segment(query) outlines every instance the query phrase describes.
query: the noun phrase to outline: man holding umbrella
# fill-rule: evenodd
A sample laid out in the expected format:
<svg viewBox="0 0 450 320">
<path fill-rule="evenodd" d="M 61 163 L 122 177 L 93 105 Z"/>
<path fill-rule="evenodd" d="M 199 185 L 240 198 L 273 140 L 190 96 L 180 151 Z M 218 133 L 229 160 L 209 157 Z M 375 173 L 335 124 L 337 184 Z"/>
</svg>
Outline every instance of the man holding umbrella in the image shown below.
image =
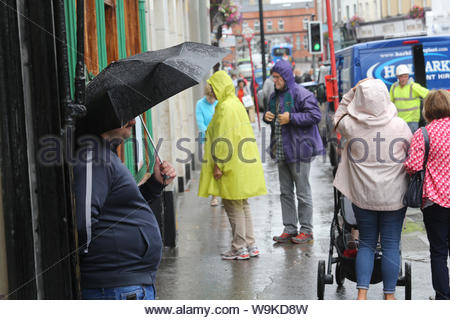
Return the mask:
<svg viewBox="0 0 450 320">
<path fill-rule="evenodd" d="M 187 42 L 176 46 L 155 51 L 149 51 L 113 62 L 93 79 L 86 88 L 86 103 L 87 115 L 76 124 L 78 133 L 92 134 L 88 139 L 94 142 L 82 149 L 85 161 L 78 163 L 74 169 L 74 183 L 80 251 L 80 260 L 82 295 L 84 299 L 155 299 L 154 286 L 155 276 L 161 257 L 162 242 L 157 222 L 147 202 L 159 197 L 164 187 L 173 181 L 176 176 L 174 168 L 169 164 L 160 160 L 157 149 L 153 174 L 147 182 L 138 187 L 133 177 L 115 153 L 116 146 L 131 136 L 131 130 L 135 123 L 134 119 L 152 107 L 178 93 L 202 81 L 205 74 L 229 52 L 226 50 L 199 43 Z M 150 134 L 143 123 L 146 132 L 154 147 Z M 100 142 L 92 137 L 101 136 Z"/>
<path fill-rule="evenodd" d="M 159 197 L 165 185 L 171 183 L 176 176 L 174 168 L 167 162 L 162 163 L 156 158 L 153 175 L 143 184 L 139 188 L 130 172 L 115 153 L 115 148 L 130 136 L 136 120 L 131 120 L 122 127 L 102 133 L 100 143 L 94 143 L 82 150 L 86 156 L 86 162 L 79 162 L 74 169 L 74 184 L 80 252 L 80 260 L 82 295 L 83 299 L 92 299 L 123 300 L 127 299 L 150 300 L 155 298 L 154 284 L 156 272 L 161 259 L 162 243 L 160 232 L 156 219 L 147 202 Z"/>
</svg>

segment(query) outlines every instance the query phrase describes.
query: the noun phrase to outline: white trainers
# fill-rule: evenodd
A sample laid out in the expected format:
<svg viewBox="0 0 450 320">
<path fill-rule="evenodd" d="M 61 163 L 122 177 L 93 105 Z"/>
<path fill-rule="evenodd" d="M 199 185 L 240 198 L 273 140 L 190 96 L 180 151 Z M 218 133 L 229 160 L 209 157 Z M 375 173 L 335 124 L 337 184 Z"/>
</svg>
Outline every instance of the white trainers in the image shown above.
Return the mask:
<svg viewBox="0 0 450 320">
<path fill-rule="evenodd" d="M 245 248 L 243 248 L 237 251 L 231 250 L 226 252 L 222 254 L 222 259 L 227 260 L 245 260 L 250 258 L 250 256 L 248 250 Z"/>
<path fill-rule="evenodd" d="M 217 198 L 212 198 L 211 202 L 210 203 L 211 206 L 218 206 L 219 204 L 219 202 Z"/>
<path fill-rule="evenodd" d="M 250 257 L 256 257 L 260 255 L 260 250 L 255 246 L 251 246 L 253 247 L 249 247 L 248 250 Z"/>
</svg>

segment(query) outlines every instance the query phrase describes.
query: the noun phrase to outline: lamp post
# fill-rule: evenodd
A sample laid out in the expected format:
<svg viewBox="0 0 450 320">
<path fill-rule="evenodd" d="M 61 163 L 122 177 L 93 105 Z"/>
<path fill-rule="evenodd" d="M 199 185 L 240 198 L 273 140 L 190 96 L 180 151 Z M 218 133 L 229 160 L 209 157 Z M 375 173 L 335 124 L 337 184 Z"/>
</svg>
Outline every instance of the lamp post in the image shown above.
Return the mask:
<svg viewBox="0 0 450 320">
<path fill-rule="evenodd" d="M 252 73 L 252 80 L 253 88 L 254 100 L 255 102 L 257 115 L 258 125 L 259 130 L 261 129 L 260 127 L 259 110 L 258 101 L 256 91 L 256 85 L 255 78 L 253 61 L 252 57 L 251 42 L 254 36 L 254 32 L 252 28 L 247 27 L 242 31 L 242 35 L 247 42 L 248 44 L 250 58 Z"/>
<path fill-rule="evenodd" d="M 264 83 L 266 79 L 266 65 L 265 46 L 265 40 L 264 25 L 263 8 L 263 4 L 262 0 L 259 0 L 259 11 L 260 31 L 261 53 L 262 61 L 262 67 L 263 73 L 262 71 L 263 83 Z"/>
</svg>

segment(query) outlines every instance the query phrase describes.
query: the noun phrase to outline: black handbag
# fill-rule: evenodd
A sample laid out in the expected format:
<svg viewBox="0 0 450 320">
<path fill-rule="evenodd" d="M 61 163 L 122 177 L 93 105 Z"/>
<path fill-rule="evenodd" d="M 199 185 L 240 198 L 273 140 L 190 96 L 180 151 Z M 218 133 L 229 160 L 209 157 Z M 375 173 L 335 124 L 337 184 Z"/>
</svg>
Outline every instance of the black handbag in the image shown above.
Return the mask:
<svg viewBox="0 0 450 320">
<path fill-rule="evenodd" d="M 404 196 L 403 201 L 403 205 L 414 208 L 420 208 L 422 205 L 423 186 L 425 178 L 425 173 L 429 150 L 429 137 L 427 131 L 425 127 L 421 127 L 422 133 L 424 138 L 425 146 L 425 152 L 422 170 L 415 173 L 410 179 L 407 190 Z"/>
</svg>

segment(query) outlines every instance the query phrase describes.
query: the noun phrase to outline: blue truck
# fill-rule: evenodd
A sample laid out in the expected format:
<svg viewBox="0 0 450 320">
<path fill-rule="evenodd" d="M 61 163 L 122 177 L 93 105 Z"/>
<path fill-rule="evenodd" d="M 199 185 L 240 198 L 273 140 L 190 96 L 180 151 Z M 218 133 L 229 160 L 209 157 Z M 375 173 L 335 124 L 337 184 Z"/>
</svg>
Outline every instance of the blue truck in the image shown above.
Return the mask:
<svg viewBox="0 0 450 320">
<path fill-rule="evenodd" d="M 339 99 L 360 80 L 369 77 L 381 79 L 386 85 L 389 91 L 392 84 L 396 82 L 395 70 L 398 65 L 405 64 L 410 68 L 410 77 L 415 78 L 415 70 L 413 60 L 413 47 L 421 45 L 423 49 L 423 63 L 417 68 L 424 68 L 424 79 L 420 82 L 430 89 L 445 89 L 450 90 L 450 36 L 420 36 L 416 37 L 400 38 L 362 43 L 360 43 L 335 52 L 338 84 Z M 333 126 L 334 106 L 331 102 L 326 111 L 326 126 L 322 136 L 326 137 L 331 164 L 335 167 L 339 161 L 338 142 Z"/>
<path fill-rule="evenodd" d="M 426 82 L 428 89 L 450 89 L 450 36 L 422 36 L 420 37 L 391 39 L 357 44 L 336 52 L 336 59 L 338 82 L 338 87 L 340 95 L 344 94 L 360 80 L 369 77 L 381 79 L 387 86 L 389 91 L 391 85 L 397 80 L 395 74 L 395 68 L 401 64 L 406 64 L 410 69 L 411 77 L 414 78 L 414 71 L 412 53 L 412 46 L 422 44 L 425 62 Z"/>
</svg>

